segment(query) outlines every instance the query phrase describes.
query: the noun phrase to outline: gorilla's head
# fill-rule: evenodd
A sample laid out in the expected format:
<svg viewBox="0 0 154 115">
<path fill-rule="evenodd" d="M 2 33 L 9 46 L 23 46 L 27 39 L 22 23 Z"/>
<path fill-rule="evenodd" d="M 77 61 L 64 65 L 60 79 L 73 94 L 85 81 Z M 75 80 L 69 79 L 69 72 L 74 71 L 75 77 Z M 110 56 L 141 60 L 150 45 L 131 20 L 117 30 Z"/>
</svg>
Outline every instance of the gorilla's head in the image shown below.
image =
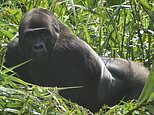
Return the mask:
<svg viewBox="0 0 154 115">
<path fill-rule="evenodd" d="M 19 27 L 19 45 L 22 56 L 23 56 L 28 59 L 33 59 L 34 62 L 38 63 L 42 63 L 47 62 L 50 58 L 50 56 L 56 41 L 59 37 L 60 30 L 59 23 L 54 14 L 50 13 L 49 13 L 44 9 L 34 9 L 29 12 L 25 14 L 23 18 Z"/>
</svg>

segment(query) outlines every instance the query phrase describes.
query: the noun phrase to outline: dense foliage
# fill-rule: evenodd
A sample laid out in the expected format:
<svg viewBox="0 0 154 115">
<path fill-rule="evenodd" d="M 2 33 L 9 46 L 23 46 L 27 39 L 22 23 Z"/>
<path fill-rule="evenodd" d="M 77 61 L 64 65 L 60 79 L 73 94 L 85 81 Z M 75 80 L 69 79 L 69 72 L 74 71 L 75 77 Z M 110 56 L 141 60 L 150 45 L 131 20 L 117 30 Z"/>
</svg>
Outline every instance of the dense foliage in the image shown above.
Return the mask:
<svg viewBox="0 0 154 115">
<path fill-rule="evenodd" d="M 12 70 L 16 67 L 9 68 L 5 68 L 3 65 L 6 46 L 13 40 L 17 40 L 18 36 L 18 26 L 23 15 L 27 11 L 33 8 L 38 7 L 36 8 L 42 7 L 47 9 L 55 13 L 61 21 L 65 23 L 71 29 L 74 34 L 84 40 L 100 55 L 111 57 L 120 57 L 137 61 L 144 63 L 144 65 L 150 68 L 152 65 L 152 61 L 154 58 L 154 4 L 153 0 L 105 0 L 39 0 L 1 0 L 0 3 L 0 71 L 0 114 L 41 114 L 85 114 L 92 113 L 87 110 L 61 97 L 57 94 L 57 90 L 63 90 L 56 88 L 49 88 L 36 86 L 25 82 L 19 79 L 14 77 L 14 73 L 10 75 L 6 74 Z M 140 98 L 140 102 L 133 100 L 129 102 L 121 102 L 122 105 L 117 105 L 111 108 L 106 106 L 103 107 L 98 114 L 127 114 L 154 114 L 153 107 L 154 109 L 154 101 L 153 103 L 154 96 L 152 96 L 153 91 L 154 73 L 151 72 L 151 79 L 147 83 L 146 87 Z"/>
</svg>

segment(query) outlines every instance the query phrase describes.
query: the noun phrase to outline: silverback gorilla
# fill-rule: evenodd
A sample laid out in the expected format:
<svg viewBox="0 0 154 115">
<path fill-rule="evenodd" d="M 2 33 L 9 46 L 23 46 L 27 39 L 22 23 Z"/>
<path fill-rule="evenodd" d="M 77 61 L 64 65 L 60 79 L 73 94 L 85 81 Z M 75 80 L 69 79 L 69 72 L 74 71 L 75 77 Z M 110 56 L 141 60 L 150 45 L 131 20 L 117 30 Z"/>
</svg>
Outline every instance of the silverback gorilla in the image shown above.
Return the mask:
<svg viewBox="0 0 154 115">
<path fill-rule="evenodd" d="M 14 70 L 20 77 L 22 79 L 28 82 L 36 84 L 42 86 L 52 86 L 63 87 L 84 86 L 80 88 L 64 90 L 59 92 L 62 96 L 75 102 L 93 111 L 97 111 L 104 104 L 112 105 L 116 104 L 119 100 L 123 98 L 126 100 L 137 98 L 141 92 L 141 91 L 148 76 L 149 72 L 147 69 L 138 64 L 134 62 L 116 58 L 117 59 L 112 59 L 103 57 L 99 57 L 97 53 L 86 43 L 72 34 L 69 29 L 56 18 L 54 14 L 50 13 L 44 9 L 33 9 L 25 14 L 23 18 L 19 27 L 19 40 L 10 44 L 6 53 L 6 60 L 5 64 L 7 67 L 11 67 L 31 59 L 33 60 L 24 65 Z"/>
</svg>

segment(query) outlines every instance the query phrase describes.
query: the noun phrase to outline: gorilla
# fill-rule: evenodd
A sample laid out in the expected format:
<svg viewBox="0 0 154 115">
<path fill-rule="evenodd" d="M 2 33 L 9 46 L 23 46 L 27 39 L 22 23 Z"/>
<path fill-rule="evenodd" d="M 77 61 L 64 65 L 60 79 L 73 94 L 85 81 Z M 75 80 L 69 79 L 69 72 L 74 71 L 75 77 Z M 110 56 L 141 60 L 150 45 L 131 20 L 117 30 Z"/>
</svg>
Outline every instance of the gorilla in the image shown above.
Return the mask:
<svg viewBox="0 0 154 115">
<path fill-rule="evenodd" d="M 19 67 L 14 70 L 18 75 L 21 79 L 34 84 L 42 86 L 59 87 L 72 87 L 83 86 L 79 88 L 68 89 L 59 91 L 59 94 L 68 99 L 72 101 L 93 111 L 97 111 L 101 106 L 105 104 L 109 105 L 113 105 L 117 103 L 122 99 L 126 100 L 133 99 L 137 99 L 140 94 L 146 80 L 148 76 L 149 72 L 146 68 L 134 62 L 125 60 L 120 58 L 111 58 L 101 57 L 85 42 L 72 34 L 70 30 L 63 24 L 59 21 L 53 13 L 51 13 L 44 9 L 40 8 L 41 9 L 34 9 L 26 13 L 21 21 L 19 28 L 19 40 L 16 42 L 12 42 L 8 47 L 5 58 L 6 59 L 5 64 L 6 67 L 11 67 L 24 62 L 28 60 L 32 60 L 27 63 Z"/>
</svg>

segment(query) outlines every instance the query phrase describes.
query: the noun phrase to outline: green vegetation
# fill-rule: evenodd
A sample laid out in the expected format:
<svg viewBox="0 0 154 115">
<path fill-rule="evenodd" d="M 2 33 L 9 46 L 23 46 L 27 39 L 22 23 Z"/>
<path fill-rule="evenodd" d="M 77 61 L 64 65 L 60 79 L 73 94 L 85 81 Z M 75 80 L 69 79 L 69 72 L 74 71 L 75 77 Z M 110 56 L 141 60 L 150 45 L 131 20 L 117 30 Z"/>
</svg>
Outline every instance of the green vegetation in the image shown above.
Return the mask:
<svg viewBox="0 0 154 115">
<path fill-rule="evenodd" d="M 23 15 L 26 11 L 36 7 L 37 8 L 43 7 L 55 13 L 61 21 L 65 23 L 71 29 L 74 34 L 84 40 L 100 55 L 111 57 L 120 57 L 137 61 L 142 63 L 146 66 L 150 68 L 152 65 L 152 60 L 154 60 L 154 4 L 153 0 L 85 0 L 0 0 L 0 114 L 8 115 L 17 114 L 24 114 L 28 115 L 33 114 L 39 115 L 56 114 L 62 115 L 60 114 L 93 114 L 84 108 L 73 103 L 63 98 L 57 94 L 57 90 L 63 90 L 57 88 L 41 87 L 31 84 L 25 82 L 13 76 L 15 73 L 11 75 L 6 74 L 14 68 L 5 68 L 3 65 L 6 46 L 8 44 L 13 40 L 17 40 L 18 36 L 18 26 Z M 139 101 L 131 100 L 133 101 L 125 102 L 121 101 L 120 104 L 113 107 L 104 106 L 97 114 L 116 115 L 131 115 L 129 114 L 137 115 L 135 114 L 145 115 L 154 114 L 154 65 L 153 67 L 149 79 L 140 97 Z"/>
</svg>

